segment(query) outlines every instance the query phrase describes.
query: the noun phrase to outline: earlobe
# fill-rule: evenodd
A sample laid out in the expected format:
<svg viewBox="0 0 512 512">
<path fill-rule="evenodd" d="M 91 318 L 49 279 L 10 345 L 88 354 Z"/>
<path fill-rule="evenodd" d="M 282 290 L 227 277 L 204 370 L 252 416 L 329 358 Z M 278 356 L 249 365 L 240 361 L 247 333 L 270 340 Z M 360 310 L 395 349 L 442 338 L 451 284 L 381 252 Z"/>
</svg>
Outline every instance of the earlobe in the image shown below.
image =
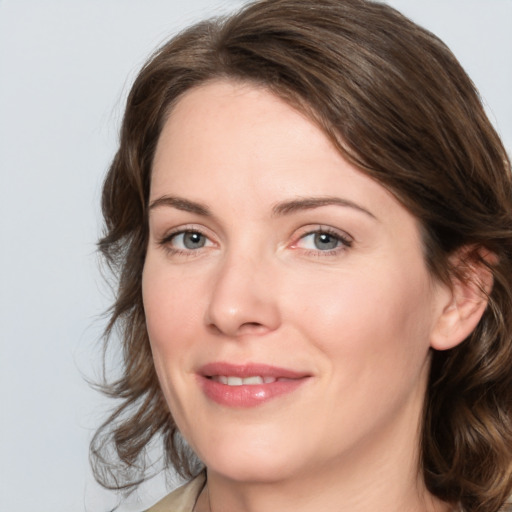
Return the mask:
<svg viewBox="0 0 512 512">
<path fill-rule="evenodd" d="M 465 340 L 477 326 L 486 309 L 493 284 L 493 277 L 492 272 L 488 265 L 494 263 L 496 259 L 495 255 L 486 251 L 471 251 L 472 257 L 468 248 L 458 252 L 454 259 L 456 259 L 454 268 L 458 270 L 458 276 L 453 278 L 450 290 L 445 289 L 441 295 L 444 302 L 441 306 L 439 315 L 431 335 L 431 347 L 437 350 L 447 350 L 453 348 Z"/>
</svg>

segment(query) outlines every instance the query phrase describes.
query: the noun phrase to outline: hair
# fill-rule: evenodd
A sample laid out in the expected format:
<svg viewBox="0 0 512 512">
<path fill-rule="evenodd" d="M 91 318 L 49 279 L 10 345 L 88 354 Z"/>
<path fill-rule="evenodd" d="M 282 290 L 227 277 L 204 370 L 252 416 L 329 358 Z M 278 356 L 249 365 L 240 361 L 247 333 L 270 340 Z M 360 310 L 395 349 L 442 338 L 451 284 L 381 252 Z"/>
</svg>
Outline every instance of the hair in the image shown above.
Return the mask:
<svg viewBox="0 0 512 512">
<path fill-rule="evenodd" d="M 497 512 L 512 491 L 512 183 L 510 159 L 484 111 L 476 89 L 449 49 L 436 37 L 385 4 L 361 0 L 259 0 L 232 15 L 197 24 L 174 37 L 149 59 L 136 79 L 127 100 L 118 149 L 105 180 L 102 198 L 105 231 L 98 247 L 117 279 L 118 287 L 104 339 L 107 347 L 116 331 L 122 344 L 122 376 L 102 386 L 106 394 L 119 400 L 116 409 L 96 433 L 90 448 L 96 477 L 106 487 L 127 488 L 145 480 L 143 461 L 150 441 L 162 442 L 166 466 L 172 466 L 185 477 L 191 477 L 198 469 L 181 440 L 176 425 L 162 395 L 153 364 L 143 308 L 141 282 L 148 237 L 147 210 L 153 157 L 159 134 L 174 105 L 186 91 L 213 80 L 232 80 L 263 86 L 308 116 L 332 141 L 345 158 L 390 191 L 418 219 L 422 233 L 426 263 L 433 276 L 449 284 L 453 279 L 468 279 L 464 264 L 452 265 L 450 256 L 465 247 L 465 265 L 486 265 L 495 280 L 484 315 L 473 333 L 460 345 L 448 351 L 432 351 L 431 370 L 425 401 L 421 446 L 421 469 L 428 490 L 443 501 L 460 504 L 466 512 Z M 482 258 L 483 252 L 492 253 L 495 258 Z"/>
</svg>

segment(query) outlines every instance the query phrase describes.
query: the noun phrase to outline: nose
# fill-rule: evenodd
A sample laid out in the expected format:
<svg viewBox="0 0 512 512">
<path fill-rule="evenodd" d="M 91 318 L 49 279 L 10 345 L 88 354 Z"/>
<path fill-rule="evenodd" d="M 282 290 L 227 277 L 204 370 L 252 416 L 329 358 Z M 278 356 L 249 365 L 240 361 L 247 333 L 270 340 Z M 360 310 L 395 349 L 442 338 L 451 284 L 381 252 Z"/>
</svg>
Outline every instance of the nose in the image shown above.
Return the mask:
<svg viewBox="0 0 512 512">
<path fill-rule="evenodd" d="M 233 255 L 220 264 L 214 276 L 209 301 L 206 313 L 206 324 L 210 330 L 231 337 L 237 337 L 248 334 L 261 335 L 275 330 L 279 327 L 280 321 L 275 273 L 271 263 L 255 256 L 247 257 Z"/>
</svg>

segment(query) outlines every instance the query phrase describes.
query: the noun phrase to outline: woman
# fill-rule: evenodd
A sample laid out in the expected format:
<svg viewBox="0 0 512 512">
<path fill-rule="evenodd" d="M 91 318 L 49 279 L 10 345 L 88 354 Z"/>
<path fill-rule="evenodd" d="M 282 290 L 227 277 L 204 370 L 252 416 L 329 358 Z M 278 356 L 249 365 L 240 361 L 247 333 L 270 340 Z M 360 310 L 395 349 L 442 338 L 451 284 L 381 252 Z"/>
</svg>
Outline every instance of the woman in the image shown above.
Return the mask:
<svg viewBox="0 0 512 512">
<path fill-rule="evenodd" d="M 199 477 L 155 506 L 151 511 L 436 511 L 498 512 L 512 490 L 512 191 L 509 158 L 485 114 L 472 83 L 443 43 L 386 5 L 360 0 L 274 0 L 255 2 L 230 18 L 202 23 L 183 32 L 160 49 L 142 69 L 129 96 L 118 150 L 105 183 L 102 202 L 107 231 L 99 246 L 119 277 L 119 287 L 107 333 L 120 329 L 124 358 L 123 375 L 106 390 L 123 401 L 97 434 L 92 446 L 98 477 L 107 485 L 131 487 L 145 478 L 140 464 L 150 440 L 162 438 L 166 461 L 185 477 Z M 104 454 L 113 442 L 118 458 L 117 474 Z"/>
</svg>

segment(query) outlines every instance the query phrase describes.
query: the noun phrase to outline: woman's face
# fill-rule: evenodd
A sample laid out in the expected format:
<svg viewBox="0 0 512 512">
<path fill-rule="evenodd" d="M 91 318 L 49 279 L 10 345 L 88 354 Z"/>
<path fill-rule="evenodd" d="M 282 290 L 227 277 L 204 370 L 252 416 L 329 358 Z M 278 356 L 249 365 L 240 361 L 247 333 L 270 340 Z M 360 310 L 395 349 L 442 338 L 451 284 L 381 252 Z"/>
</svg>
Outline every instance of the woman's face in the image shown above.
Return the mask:
<svg viewBox="0 0 512 512">
<path fill-rule="evenodd" d="M 273 481 L 295 476 L 337 471 L 355 471 L 360 461 L 377 461 L 384 468 L 398 457 L 415 462 L 428 367 L 430 339 L 448 292 L 431 278 L 425 266 L 417 221 L 380 185 L 354 168 L 338 153 L 321 131 L 301 114 L 261 87 L 219 81 L 191 90 L 177 103 L 164 127 L 155 155 L 150 196 L 150 236 L 143 276 L 143 299 L 155 366 L 165 396 L 177 426 L 210 470 L 236 480 Z"/>
</svg>

